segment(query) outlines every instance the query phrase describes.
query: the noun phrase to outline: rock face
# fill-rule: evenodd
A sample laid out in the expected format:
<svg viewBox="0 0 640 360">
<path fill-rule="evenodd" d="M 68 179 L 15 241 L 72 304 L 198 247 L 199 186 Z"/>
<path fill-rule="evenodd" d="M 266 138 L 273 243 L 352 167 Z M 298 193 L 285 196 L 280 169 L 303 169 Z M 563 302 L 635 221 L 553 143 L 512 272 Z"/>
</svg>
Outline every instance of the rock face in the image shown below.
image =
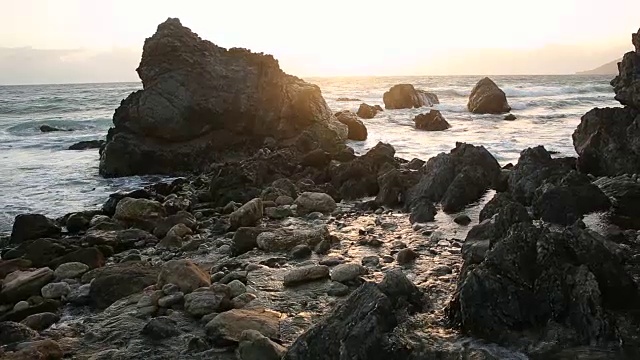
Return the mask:
<svg viewBox="0 0 640 360">
<path fill-rule="evenodd" d="M 510 112 L 511 108 L 508 103 L 504 92 L 489 78 L 485 77 L 476 84 L 470 95 L 467 107 L 470 112 L 480 114 L 498 114 Z"/>
<path fill-rule="evenodd" d="M 615 94 L 615 99 L 625 106 L 624 108 L 595 108 L 583 116 L 579 125 L 573 135 L 574 146 L 579 156 L 578 163 L 578 168 L 582 171 L 598 176 L 614 176 L 626 173 L 636 173 L 640 167 L 640 105 L 640 51 L 638 47 L 638 33 L 632 35 L 632 42 L 635 49 L 625 54 L 622 60 L 618 65 L 619 74 L 611 81 Z"/>
<path fill-rule="evenodd" d="M 429 131 L 442 131 L 447 129 L 451 127 L 449 123 L 445 120 L 440 111 L 436 110 L 431 110 L 429 113 L 417 115 L 414 119 L 416 129 L 424 130 Z"/>
<path fill-rule="evenodd" d="M 359 119 L 357 115 L 352 112 L 348 110 L 344 110 L 335 114 L 337 120 L 348 127 L 348 139 L 353 140 L 362 141 L 366 140 L 368 134 L 367 129 L 363 122 Z"/>
<path fill-rule="evenodd" d="M 416 90 L 412 84 L 399 84 L 389 88 L 391 89 L 383 94 L 383 99 L 386 109 L 401 109 L 418 108 L 424 106 L 431 106 L 439 103 L 437 95 L 421 90 Z"/>
<path fill-rule="evenodd" d="M 273 57 L 236 48 L 227 50 L 202 39 L 175 19 L 171 18 L 158 26 L 156 33 L 145 41 L 141 63 L 137 70 L 144 88 L 128 96 L 114 114 L 114 127 L 108 133 L 107 142 L 100 159 L 100 174 L 108 177 L 157 173 L 173 173 L 200 169 L 230 149 L 254 151 L 269 137 L 279 140 L 293 139 L 304 132 L 316 139 L 320 147 L 330 152 L 341 149 L 347 134 L 346 127 L 335 119 L 321 94 L 319 87 L 284 73 Z"/>
<path fill-rule="evenodd" d="M 455 148 L 449 153 L 442 153 L 429 160 L 423 170 L 423 174 L 419 182 L 409 192 L 409 198 L 407 204 L 411 209 L 423 202 L 442 202 L 444 212 L 456 212 L 463 209 L 468 204 L 479 199 L 485 192 L 489 188 L 497 183 L 501 172 L 499 164 L 495 159 L 484 147 L 461 143 L 457 143 Z"/>
</svg>

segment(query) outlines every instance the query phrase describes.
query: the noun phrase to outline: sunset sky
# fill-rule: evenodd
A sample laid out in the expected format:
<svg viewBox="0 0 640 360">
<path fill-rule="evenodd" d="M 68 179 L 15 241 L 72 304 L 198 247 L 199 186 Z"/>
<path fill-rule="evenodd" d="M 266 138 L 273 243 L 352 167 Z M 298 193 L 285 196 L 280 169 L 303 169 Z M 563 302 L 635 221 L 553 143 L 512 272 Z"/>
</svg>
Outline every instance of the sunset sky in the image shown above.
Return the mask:
<svg viewBox="0 0 640 360">
<path fill-rule="evenodd" d="M 594 67 L 615 59 L 631 48 L 629 35 L 640 27 L 640 0 L 545 0 L 527 1 L 501 0 L 393 1 L 327 0 L 319 2 L 274 0 L 268 1 L 173 1 L 158 0 L 152 1 L 21 0 L 4 2 L 0 18 L 0 83 L 56 81 L 67 76 L 71 82 L 84 79 L 98 81 L 124 81 L 137 79 L 135 71 L 144 39 L 153 34 L 157 25 L 168 17 L 179 17 L 183 23 L 201 36 L 225 47 L 239 46 L 273 54 L 279 59 L 284 70 L 302 76 L 486 74 L 504 74 L 569 73 Z"/>
</svg>

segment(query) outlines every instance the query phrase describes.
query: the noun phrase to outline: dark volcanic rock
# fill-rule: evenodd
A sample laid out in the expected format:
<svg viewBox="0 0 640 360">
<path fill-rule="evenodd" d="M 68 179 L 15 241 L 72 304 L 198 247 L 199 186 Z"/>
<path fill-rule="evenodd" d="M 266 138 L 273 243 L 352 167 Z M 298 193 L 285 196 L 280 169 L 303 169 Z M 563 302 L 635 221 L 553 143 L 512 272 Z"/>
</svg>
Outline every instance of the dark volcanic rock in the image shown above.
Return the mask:
<svg viewBox="0 0 640 360">
<path fill-rule="evenodd" d="M 573 345 L 601 343 L 605 341 L 621 341 L 612 330 L 617 316 L 612 313 L 638 308 L 638 289 L 623 265 L 622 260 L 600 236 L 582 228 L 585 224 L 577 224 L 558 233 L 526 223 L 520 223 L 511 227 L 506 235 L 498 236 L 480 265 L 465 264 L 466 271 L 461 275 L 455 296 L 449 307 L 451 317 L 466 333 L 499 343 L 522 340 L 527 331 L 537 341 L 539 336 L 549 332 L 558 334 Z"/>
<path fill-rule="evenodd" d="M 450 213 L 459 211 L 472 202 L 478 200 L 488 188 L 498 183 L 501 171 L 498 163 L 495 159 L 485 148 L 463 143 L 457 143 L 455 148 L 448 154 L 442 153 L 428 161 L 422 171 L 423 175 L 419 183 L 409 191 L 409 201 L 407 205 L 413 207 L 415 203 L 421 201 L 442 202 L 443 210 Z"/>
<path fill-rule="evenodd" d="M 469 111 L 473 113 L 484 114 L 499 114 L 509 112 L 511 109 L 507 101 L 505 93 L 489 78 L 485 77 L 477 83 L 471 92 L 467 106 Z"/>
<path fill-rule="evenodd" d="M 404 275 L 393 272 L 388 274 L 379 286 L 372 283 L 366 283 L 353 292 L 349 297 L 330 314 L 298 338 L 289 348 L 282 360 L 327 359 L 379 360 L 393 359 L 400 360 L 407 359 L 411 352 L 408 346 L 394 339 L 390 335 L 399 322 L 396 311 L 407 308 L 412 302 L 421 297 L 419 292 Z M 391 275 L 395 279 L 386 279 Z"/>
<path fill-rule="evenodd" d="M 440 111 L 436 110 L 431 110 L 429 113 L 417 115 L 414 119 L 416 129 L 424 130 L 429 131 L 442 131 L 447 129 L 451 127 L 449 123 L 445 120 Z"/>
<path fill-rule="evenodd" d="M 388 171 L 384 172 L 380 170 L 381 174 L 378 178 L 378 183 L 379 191 L 375 200 L 378 204 L 391 207 L 403 205 L 407 196 L 407 191 L 419 181 L 419 173 L 414 171 L 397 169 L 393 168 Z"/>
<path fill-rule="evenodd" d="M 638 40 L 640 32 L 640 29 L 637 33 L 632 35 L 632 42 L 635 48 L 635 51 L 628 52 L 623 57 L 620 63 L 618 63 L 619 75 L 614 78 L 611 82 L 611 85 L 614 86 L 615 98 L 617 100 L 622 104 L 638 109 L 640 109 L 640 76 L 637 75 L 640 73 L 640 40 Z"/>
<path fill-rule="evenodd" d="M 359 107 L 357 111 L 357 116 L 364 119 L 370 119 L 376 116 L 378 109 L 376 106 L 372 106 L 365 103 L 362 103 Z"/>
<path fill-rule="evenodd" d="M 347 129 L 335 119 L 321 94 L 319 87 L 284 73 L 274 58 L 268 55 L 255 54 L 245 49 L 224 49 L 200 38 L 177 19 L 169 19 L 158 26 L 157 32 L 145 41 L 141 63 L 137 70 L 145 88 L 128 96 L 114 114 L 114 126 L 107 135 L 107 142 L 100 159 L 100 173 L 107 177 L 141 174 L 162 173 L 166 174 L 201 169 L 219 156 L 234 150 L 241 152 L 253 152 L 264 143 L 264 139 L 270 137 L 279 141 L 292 139 L 305 132 L 313 138 L 319 146 L 330 152 L 341 150 Z"/>
<path fill-rule="evenodd" d="M 56 237 L 60 235 L 61 230 L 59 226 L 54 223 L 54 221 L 40 214 L 22 214 L 17 216 L 14 221 L 10 242 L 13 244 L 18 244 L 26 240 L 31 240 L 46 237 Z"/>
<path fill-rule="evenodd" d="M 81 141 L 72 145 L 67 149 L 69 150 L 80 150 L 95 149 L 99 149 L 105 144 L 105 140 L 91 140 L 87 141 Z"/>
<path fill-rule="evenodd" d="M 159 269 L 139 263 L 124 263 L 112 265 L 98 270 L 97 275 L 91 284 L 90 297 L 93 304 L 97 307 L 103 309 L 120 299 L 127 296 L 141 291 L 145 288 L 156 283 L 159 273 Z"/>
<path fill-rule="evenodd" d="M 383 98 L 386 109 L 401 109 L 418 108 L 424 106 L 431 106 L 440 102 L 435 94 L 420 90 L 415 89 L 413 85 L 409 84 L 399 84 L 390 88 L 390 90 L 384 93 Z"/>
<path fill-rule="evenodd" d="M 367 129 L 363 122 L 359 119 L 357 115 L 352 112 L 348 110 L 344 110 L 335 114 L 337 120 L 348 127 L 348 139 L 360 141 L 366 140 L 367 136 Z"/>
<path fill-rule="evenodd" d="M 615 217 L 614 221 L 624 226 L 629 226 L 635 228 L 640 228 L 640 184 L 637 180 L 627 175 L 617 176 L 619 177 L 607 178 L 601 178 L 593 182 L 612 200 L 613 210 Z"/>
<path fill-rule="evenodd" d="M 598 176 L 613 176 L 628 173 L 636 173 L 640 167 L 640 111 L 629 107 L 624 108 L 596 108 L 590 111 L 583 116 L 580 123 L 573 134 L 573 143 L 578 155 L 578 167 L 580 171 Z"/>
<path fill-rule="evenodd" d="M 545 183 L 555 184 L 563 178 L 572 170 L 575 168 L 575 160 L 571 158 L 552 159 L 550 154 L 543 146 L 538 146 L 533 148 L 529 148 L 522 151 L 518 162 L 511 172 L 508 182 L 510 191 L 513 195 L 514 199 L 526 205 L 530 205 L 533 201 L 536 195 L 537 189 Z"/>
<path fill-rule="evenodd" d="M 573 223 L 584 215 L 592 212 L 609 210 L 611 204 L 609 198 L 595 185 L 591 183 L 588 176 L 572 171 L 560 180 L 557 185 L 553 184 L 545 184 L 537 192 L 533 205 L 534 213 L 543 220 L 565 225 L 569 225 Z"/>
</svg>

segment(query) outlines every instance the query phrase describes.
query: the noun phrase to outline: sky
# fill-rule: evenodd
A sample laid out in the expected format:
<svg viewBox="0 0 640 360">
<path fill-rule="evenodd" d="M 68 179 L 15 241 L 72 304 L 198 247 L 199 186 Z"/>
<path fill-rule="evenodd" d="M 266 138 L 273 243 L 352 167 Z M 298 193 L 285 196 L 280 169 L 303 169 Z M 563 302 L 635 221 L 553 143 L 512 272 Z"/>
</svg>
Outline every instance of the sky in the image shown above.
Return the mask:
<svg viewBox="0 0 640 360">
<path fill-rule="evenodd" d="M 245 47 L 255 51 L 274 54 L 285 71 L 300 76 L 428 75 L 562 74 L 590 69 L 620 57 L 631 48 L 630 34 L 640 29 L 640 1 L 636 0 L 440 0 L 400 0 L 372 1 L 350 0 L 299 1 L 276 0 L 180 0 L 118 0 L 102 1 L 80 0 L 0 0 L 3 4 L 0 14 L 0 84 L 24 83 L 134 81 L 144 39 L 152 35 L 159 23 L 170 17 L 176 17 L 202 37 L 224 47 Z"/>
</svg>

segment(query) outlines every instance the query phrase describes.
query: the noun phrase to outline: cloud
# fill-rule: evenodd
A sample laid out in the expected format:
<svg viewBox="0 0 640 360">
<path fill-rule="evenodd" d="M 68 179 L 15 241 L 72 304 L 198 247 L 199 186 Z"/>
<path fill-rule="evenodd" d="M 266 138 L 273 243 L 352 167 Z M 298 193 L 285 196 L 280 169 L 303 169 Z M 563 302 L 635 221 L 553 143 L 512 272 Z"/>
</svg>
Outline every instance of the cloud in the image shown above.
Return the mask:
<svg viewBox="0 0 640 360">
<path fill-rule="evenodd" d="M 35 49 L 28 47 L 20 48 L 0 48 L 0 84 L 10 85 L 15 84 L 77 83 L 111 82 L 126 81 L 139 81 L 135 70 L 140 60 L 140 52 L 135 50 L 118 48 L 102 51 L 82 49 Z"/>
</svg>

